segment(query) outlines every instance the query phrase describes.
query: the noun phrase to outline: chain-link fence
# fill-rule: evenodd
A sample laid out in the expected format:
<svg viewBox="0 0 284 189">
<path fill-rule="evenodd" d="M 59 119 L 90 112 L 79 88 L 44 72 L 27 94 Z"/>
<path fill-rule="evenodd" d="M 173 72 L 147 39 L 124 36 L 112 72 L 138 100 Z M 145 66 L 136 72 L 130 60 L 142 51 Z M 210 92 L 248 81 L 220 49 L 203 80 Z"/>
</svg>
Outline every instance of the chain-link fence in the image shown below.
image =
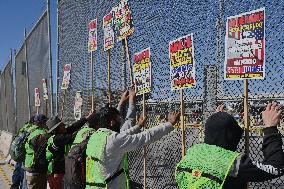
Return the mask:
<svg viewBox="0 0 284 189">
<path fill-rule="evenodd" d="M 251 130 L 250 135 L 250 155 L 253 159 L 262 160 L 261 152 L 262 132 L 261 112 L 268 101 L 276 101 L 283 105 L 284 101 L 283 59 L 284 43 L 283 2 L 258 0 L 248 1 L 218 1 L 206 0 L 200 1 L 196 0 L 188 1 L 180 0 L 172 1 L 168 0 L 160 1 L 156 0 L 144 1 L 130 0 L 129 3 L 132 15 L 135 31 L 128 39 L 131 61 L 133 63 L 133 54 L 150 46 L 151 52 L 152 76 L 152 92 L 146 95 L 147 128 L 153 127 L 164 121 L 168 112 L 172 110 L 179 110 L 180 106 L 179 91 L 171 91 L 170 87 L 169 50 L 169 42 L 182 36 L 193 33 L 194 39 L 193 43 L 195 52 L 196 75 L 197 85 L 193 88 L 184 90 L 186 133 L 186 147 L 204 141 L 203 126 L 206 119 L 214 110 L 218 104 L 225 103 L 227 109 L 243 127 L 243 96 L 244 92 L 243 81 L 230 81 L 224 80 L 223 65 L 225 57 L 225 41 L 226 21 L 227 17 L 264 7 L 266 11 L 266 25 L 265 29 L 266 41 L 266 76 L 264 80 L 249 80 L 249 106 Z M 59 83 L 62 83 L 63 66 L 68 63 L 72 63 L 71 82 L 66 97 L 64 120 L 70 122 L 74 121 L 73 111 L 75 91 L 82 91 L 83 103 L 83 115 L 91 109 L 91 58 L 87 48 L 88 36 L 88 23 L 96 17 L 98 21 L 98 50 L 93 53 L 95 92 L 95 108 L 98 109 L 107 103 L 107 62 L 106 53 L 103 49 L 103 35 L 102 18 L 120 1 L 86 0 L 82 1 L 70 0 L 59 0 L 59 68 Z M 174 178 L 174 170 L 177 163 L 181 158 L 181 130 L 176 131 L 147 147 L 147 188 L 177 188 Z M 113 95 L 114 104 L 121 92 L 130 86 L 129 72 L 127 66 L 126 55 L 123 42 L 116 42 L 114 48 L 110 49 L 111 71 L 111 88 Z M 133 181 L 143 184 L 143 148 L 130 153 L 130 175 Z M 279 188 L 284 187 L 284 178 L 258 184 L 250 183 L 251 188 Z M 63 92 L 59 89 L 59 114 L 62 107 Z M 241 153 L 245 150 L 244 140 L 242 140 L 239 147 Z M 137 103 L 138 113 L 142 110 L 140 96 Z M 280 128 L 283 132 L 283 119 Z"/>
<path fill-rule="evenodd" d="M 1 92 L 0 96 L 1 106 L 1 112 L 0 110 L 1 120 L 0 124 L 1 126 L 1 130 L 8 131 L 6 132 L 14 133 L 15 131 L 15 111 L 14 96 L 14 92 L 12 66 L 12 60 L 10 60 L 5 67 L 1 75 Z"/>
<path fill-rule="evenodd" d="M 37 113 L 46 114 L 50 117 L 51 111 L 52 91 L 49 84 L 51 80 L 49 49 L 48 23 L 48 13 L 49 12 L 45 11 L 38 21 L 27 35 L 25 40 L 21 47 L 15 56 L 15 70 L 16 106 L 16 116 L 17 118 L 16 131 L 24 125 L 29 119 L 30 115 L 33 115 Z M 47 83 L 48 99 L 45 101 L 43 95 L 40 95 L 40 104 L 39 108 L 35 107 L 35 88 L 39 88 L 41 94 L 43 94 L 43 88 L 42 79 L 46 79 Z"/>
</svg>

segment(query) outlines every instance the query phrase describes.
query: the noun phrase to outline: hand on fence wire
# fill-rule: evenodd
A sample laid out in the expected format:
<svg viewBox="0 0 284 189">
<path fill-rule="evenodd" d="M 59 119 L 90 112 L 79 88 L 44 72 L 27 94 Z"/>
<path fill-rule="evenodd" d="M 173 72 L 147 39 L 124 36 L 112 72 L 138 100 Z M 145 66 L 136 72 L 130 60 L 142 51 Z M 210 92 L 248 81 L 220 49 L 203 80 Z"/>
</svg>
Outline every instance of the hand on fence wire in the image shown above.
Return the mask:
<svg viewBox="0 0 284 189">
<path fill-rule="evenodd" d="M 129 92 L 129 102 L 135 103 L 136 98 L 136 94 L 135 90 L 131 89 Z"/>
<path fill-rule="evenodd" d="M 129 98 L 129 91 L 124 91 L 126 92 L 122 92 L 124 93 L 122 94 L 120 99 L 119 106 L 122 106 Z"/>
<path fill-rule="evenodd" d="M 265 111 L 262 112 L 262 117 L 265 127 L 270 127 L 279 125 L 281 118 L 281 113 L 280 106 L 278 106 L 276 102 L 272 102 L 274 103 L 269 103 L 266 108 Z"/>
<path fill-rule="evenodd" d="M 224 108 L 225 110 L 224 105 L 225 104 L 222 104 L 218 106 L 215 112 L 217 113 L 220 112 L 225 112 Z"/>
<path fill-rule="evenodd" d="M 173 125 L 175 125 L 178 121 L 179 123 L 180 117 L 180 112 L 170 112 L 168 115 L 168 122 L 169 122 Z"/>
<path fill-rule="evenodd" d="M 142 115 L 140 115 L 138 122 L 138 126 L 141 128 L 143 128 L 145 125 L 146 119 L 146 115 L 145 117 Z"/>
</svg>

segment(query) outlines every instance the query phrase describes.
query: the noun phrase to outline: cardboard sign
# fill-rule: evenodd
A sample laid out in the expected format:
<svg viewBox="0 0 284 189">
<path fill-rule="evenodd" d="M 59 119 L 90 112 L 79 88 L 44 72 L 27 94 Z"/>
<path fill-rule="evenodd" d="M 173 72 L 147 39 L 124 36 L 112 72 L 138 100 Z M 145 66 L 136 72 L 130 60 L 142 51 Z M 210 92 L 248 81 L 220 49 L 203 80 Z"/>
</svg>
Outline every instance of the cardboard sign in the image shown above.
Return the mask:
<svg viewBox="0 0 284 189">
<path fill-rule="evenodd" d="M 115 7 L 113 9 L 115 16 L 115 30 L 118 40 L 119 41 L 120 41 L 130 35 L 134 32 L 134 29 L 132 17 L 129 5 L 127 0 L 121 0 L 121 2 Z"/>
<path fill-rule="evenodd" d="M 177 39 L 170 42 L 169 45 L 170 70 L 171 88 L 173 90 L 181 89 L 191 87 L 196 87 L 195 70 L 194 53 L 193 38 L 193 34 L 189 34 L 189 35 L 181 37 Z"/>
<path fill-rule="evenodd" d="M 265 8 L 260 9 L 256 10 L 229 17 L 227 19 L 226 29 L 225 50 L 224 75 L 224 79 L 231 80 L 254 79 L 264 79 L 265 75 Z"/>
<path fill-rule="evenodd" d="M 47 83 L 47 79 L 42 79 L 43 94 L 43 98 L 44 100 L 48 100 L 48 94 Z"/>
<path fill-rule="evenodd" d="M 137 95 L 139 95 L 145 93 L 149 93 L 151 90 L 151 71 L 150 52 L 150 47 L 139 52 L 134 55 L 134 62 L 133 69 L 135 82 Z"/>
<path fill-rule="evenodd" d="M 97 19 L 92 20 L 88 25 L 89 31 L 88 49 L 89 50 L 87 51 L 92 52 L 97 50 Z"/>
<path fill-rule="evenodd" d="M 74 116 L 75 120 L 77 120 L 81 119 L 82 113 L 82 108 L 83 100 L 81 96 L 81 91 L 77 91 L 75 97 L 74 112 Z"/>
<path fill-rule="evenodd" d="M 103 17 L 103 21 L 104 37 L 104 50 L 106 51 L 114 47 L 114 32 L 113 28 L 114 29 L 113 13 L 111 10 L 111 12 Z"/>
<path fill-rule="evenodd" d="M 64 90 L 68 89 L 70 83 L 70 79 L 71 73 L 70 75 L 71 69 L 71 64 L 65 64 L 64 67 L 64 72 L 62 84 L 61 89 Z"/>
<path fill-rule="evenodd" d="M 40 99 L 40 89 L 39 88 L 35 88 L 34 90 L 35 94 L 35 107 L 40 107 L 41 102 Z"/>
</svg>

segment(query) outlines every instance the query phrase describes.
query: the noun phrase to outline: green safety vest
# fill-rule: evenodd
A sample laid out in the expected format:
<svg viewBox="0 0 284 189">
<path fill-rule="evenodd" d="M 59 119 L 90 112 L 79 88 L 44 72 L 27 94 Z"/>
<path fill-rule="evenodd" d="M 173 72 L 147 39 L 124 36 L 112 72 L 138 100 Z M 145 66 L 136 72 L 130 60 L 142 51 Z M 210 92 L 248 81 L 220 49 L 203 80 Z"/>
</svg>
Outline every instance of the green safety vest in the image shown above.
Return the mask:
<svg viewBox="0 0 284 189">
<path fill-rule="evenodd" d="M 92 133 L 96 132 L 94 131 L 96 130 L 85 126 L 81 128 L 76 135 L 76 136 L 72 144 L 70 149 L 77 144 L 78 144 L 84 141 L 87 137 L 88 135 L 89 137 Z"/>
<path fill-rule="evenodd" d="M 202 144 L 196 144 L 191 147 L 188 151 L 186 155 L 178 164 L 176 168 L 175 178 L 178 184 L 179 188 L 184 189 L 222 189 L 223 185 L 231 167 L 235 160 L 239 155 L 239 153 L 227 150 L 223 148 L 214 145 Z"/>
<path fill-rule="evenodd" d="M 51 174 L 53 171 L 53 154 L 49 149 L 49 147 L 53 145 L 53 140 L 55 135 L 51 136 L 48 140 L 46 150 L 46 159 L 48 163 L 48 174 Z"/>
<path fill-rule="evenodd" d="M 88 142 L 86 152 L 86 189 L 106 189 L 108 188 L 106 180 L 108 180 L 102 174 L 101 168 L 102 169 L 101 161 L 103 157 L 103 153 L 106 145 L 107 137 L 113 133 L 109 131 L 95 131 L 97 132 L 93 133 Z M 129 189 L 129 181 L 128 166 L 128 162 L 127 155 L 125 155 L 123 159 L 123 169 L 124 175 L 126 178 L 126 189 Z"/>
<path fill-rule="evenodd" d="M 25 149 L 26 153 L 25 158 L 25 164 L 24 164 L 26 168 L 32 168 L 34 166 L 35 160 L 35 152 L 31 145 L 30 144 L 31 140 L 36 137 L 42 134 L 46 134 L 46 130 L 42 128 L 38 127 L 36 130 L 32 131 L 28 137 L 28 138 L 25 144 Z"/>
<path fill-rule="evenodd" d="M 53 172 L 53 166 L 54 168 L 53 161 L 53 157 L 54 159 L 53 153 L 49 150 L 49 146 L 50 147 L 54 144 L 53 139 L 54 141 L 54 136 L 56 135 L 51 136 L 48 140 L 46 150 L 46 159 L 48 163 L 48 174 L 54 173 Z M 71 144 L 67 144 L 64 146 L 64 150 L 65 154 L 63 155 L 67 156 L 69 151 L 71 148 Z"/>
<path fill-rule="evenodd" d="M 28 123 L 26 124 L 20 129 L 19 130 L 17 134 L 18 135 L 23 132 L 26 131 L 27 132 L 31 132 L 37 128 L 39 127 L 30 123 Z"/>
</svg>

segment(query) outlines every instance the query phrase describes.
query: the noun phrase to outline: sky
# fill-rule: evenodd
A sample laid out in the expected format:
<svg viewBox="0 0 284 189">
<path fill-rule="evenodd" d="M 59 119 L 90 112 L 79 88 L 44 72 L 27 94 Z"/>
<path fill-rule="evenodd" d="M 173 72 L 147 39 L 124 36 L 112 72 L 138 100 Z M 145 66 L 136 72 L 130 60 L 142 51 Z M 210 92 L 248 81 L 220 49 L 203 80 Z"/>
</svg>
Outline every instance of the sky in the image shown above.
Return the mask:
<svg viewBox="0 0 284 189">
<path fill-rule="evenodd" d="M 26 28 L 28 34 L 32 28 L 46 9 L 47 4 L 47 0 L 0 0 L 0 70 L 3 70 L 6 64 L 8 63 L 10 54 L 10 49 L 14 49 L 19 50 L 23 42 L 24 38 L 24 29 Z M 57 20 L 56 15 L 56 0 L 50 0 L 51 6 L 50 8 L 51 30 L 52 56 L 53 72 L 55 72 L 56 54 L 56 42 L 57 38 L 56 25 Z"/>
</svg>

